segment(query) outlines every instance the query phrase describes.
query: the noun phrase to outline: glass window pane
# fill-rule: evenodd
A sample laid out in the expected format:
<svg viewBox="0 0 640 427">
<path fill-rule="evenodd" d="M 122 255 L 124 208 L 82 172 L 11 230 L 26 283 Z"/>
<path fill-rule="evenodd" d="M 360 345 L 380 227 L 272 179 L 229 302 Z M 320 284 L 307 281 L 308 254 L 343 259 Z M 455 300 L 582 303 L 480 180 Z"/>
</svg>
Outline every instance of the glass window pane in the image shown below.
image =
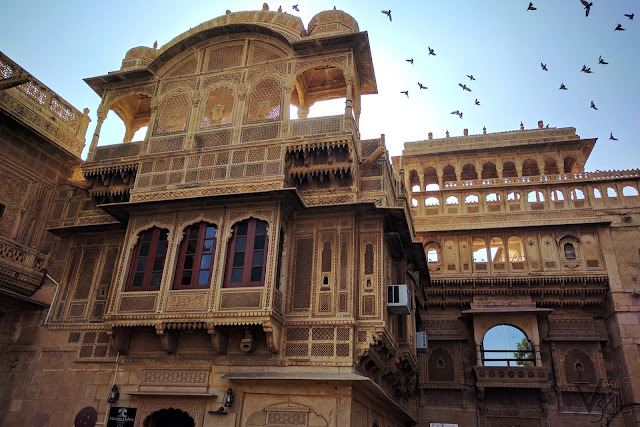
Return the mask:
<svg viewBox="0 0 640 427">
<path fill-rule="evenodd" d="M 154 259 L 153 266 L 153 271 L 161 271 L 163 268 L 164 257 L 157 257 Z"/>
<path fill-rule="evenodd" d="M 159 286 L 161 279 L 161 277 L 162 273 L 160 272 L 156 273 L 152 273 L 151 277 L 150 284 L 151 287 L 155 287 Z"/>
<path fill-rule="evenodd" d="M 234 268 L 232 271 L 231 279 L 231 283 L 238 283 L 242 282 L 242 277 L 243 269 L 241 268 Z"/>
<path fill-rule="evenodd" d="M 188 236 L 189 239 L 197 239 L 198 237 L 199 232 L 199 228 L 196 224 L 195 226 L 190 227 L 190 230 Z"/>
<path fill-rule="evenodd" d="M 241 251 L 245 250 L 246 246 L 246 237 L 239 237 L 236 239 L 235 250 L 236 251 Z"/>
<path fill-rule="evenodd" d="M 253 282 L 257 282 L 261 280 L 262 276 L 262 267 L 253 267 L 251 270 L 251 277 L 250 281 Z"/>
<path fill-rule="evenodd" d="M 266 234 L 266 230 L 267 224 L 265 221 L 259 221 L 256 225 L 256 234 Z"/>
<path fill-rule="evenodd" d="M 136 271 L 143 272 L 146 268 L 146 264 L 147 258 L 139 258 L 137 263 L 136 270 Z"/>
<path fill-rule="evenodd" d="M 242 267 L 244 264 L 244 259 L 245 255 L 244 252 L 239 252 L 234 254 L 233 265 L 235 267 Z"/>
<path fill-rule="evenodd" d="M 211 262 L 211 255 L 203 255 L 201 260 L 200 267 L 202 269 L 209 269 Z"/>
<path fill-rule="evenodd" d="M 159 237 L 159 241 L 167 241 L 168 231 L 169 230 L 161 230 L 160 233 Z"/>
<path fill-rule="evenodd" d="M 183 269 L 187 270 L 191 270 L 193 267 L 194 256 L 186 256 L 185 259 L 183 267 Z"/>
<path fill-rule="evenodd" d="M 162 255 L 166 254 L 168 243 L 167 241 L 161 241 L 163 242 L 159 242 L 156 251 L 156 255 Z"/>
<path fill-rule="evenodd" d="M 215 236 L 216 228 L 212 226 L 210 226 L 206 228 L 206 231 L 205 238 L 210 239 L 214 238 Z"/>
<path fill-rule="evenodd" d="M 211 239 L 209 240 L 205 240 L 204 243 L 202 252 L 205 253 L 209 253 L 212 251 L 213 245 L 213 240 Z"/>
<path fill-rule="evenodd" d="M 182 274 L 181 285 L 186 286 L 186 285 L 190 285 L 191 281 L 192 274 L 189 270 L 189 272 L 183 272 Z"/>
<path fill-rule="evenodd" d="M 243 222 L 237 225 L 237 235 L 247 235 L 248 225 L 248 223 L 247 222 Z"/>
<path fill-rule="evenodd" d="M 187 245 L 187 249 L 186 253 L 189 254 L 195 254 L 197 246 L 197 241 L 195 240 L 190 240 Z"/>
<path fill-rule="evenodd" d="M 209 270 L 202 270 L 204 271 L 200 271 L 198 279 L 198 285 L 204 285 L 208 284 L 209 272 Z"/>
<path fill-rule="evenodd" d="M 264 252 L 262 251 L 258 251 L 260 252 L 254 252 L 253 254 L 252 265 L 255 266 L 262 266 L 263 262 L 263 256 Z"/>
<path fill-rule="evenodd" d="M 265 236 L 256 236 L 254 242 L 254 250 L 263 249 L 264 249 L 265 245 Z"/>
<path fill-rule="evenodd" d="M 138 287 L 142 286 L 143 281 L 144 277 L 144 273 L 136 273 L 134 276 L 134 278 L 132 286 L 134 287 Z"/>
<path fill-rule="evenodd" d="M 143 243 L 141 246 L 140 250 L 140 254 L 139 254 L 141 257 L 148 256 L 150 247 L 150 244 L 148 243 Z"/>
<path fill-rule="evenodd" d="M 153 231 L 151 230 L 147 230 L 149 231 L 145 231 L 142 235 L 142 241 L 145 242 L 149 242 L 151 239 Z"/>
</svg>

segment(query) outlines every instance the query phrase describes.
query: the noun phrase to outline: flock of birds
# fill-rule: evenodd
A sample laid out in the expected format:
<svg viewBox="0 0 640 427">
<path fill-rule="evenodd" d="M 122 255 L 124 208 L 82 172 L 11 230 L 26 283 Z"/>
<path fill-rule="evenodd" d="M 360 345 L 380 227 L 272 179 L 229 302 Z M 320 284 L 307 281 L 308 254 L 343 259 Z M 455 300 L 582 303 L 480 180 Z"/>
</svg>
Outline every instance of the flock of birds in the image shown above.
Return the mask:
<svg viewBox="0 0 640 427">
<path fill-rule="evenodd" d="M 593 3 L 585 0 L 580 0 L 580 1 L 584 7 L 586 17 L 588 17 Z M 382 10 L 381 13 L 387 16 L 390 22 L 392 22 L 392 13 L 390 9 L 388 10 Z M 472 89 L 463 83 L 458 83 L 458 85 L 463 91 L 472 92 Z M 594 73 L 585 63 L 580 71 L 588 74 Z M 533 4 L 533 2 L 529 2 L 527 11 L 535 11 L 538 9 Z M 428 55 L 432 56 L 436 56 L 435 50 L 427 45 Z M 456 110 L 449 114 L 456 115 L 461 119 L 463 118 L 463 112 Z M 598 65 L 608 65 L 608 63 L 599 55 Z M 425 90 L 429 88 L 420 82 L 418 82 L 418 90 Z M 634 17 L 634 13 L 624 15 L 629 21 L 633 21 Z M 625 31 L 621 24 L 618 24 L 614 30 L 615 31 Z M 547 64 L 540 63 L 542 71 L 548 71 Z M 590 108 L 594 110 L 598 110 L 593 100 L 590 102 Z M 299 4 L 294 4 L 291 8 L 299 13 Z M 409 99 L 409 90 L 399 91 Z M 476 80 L 472 74 L 468 74 L 467 76 L 470 82 Z M 559 90 L 568 90 L 565 84 L 561 83 Z M 409 64 L 414 65 L 414 58 L 406 59 Z M 480 106 L 480 101 L 476 98 L 474 102 L 474 106 Z M 609 139 L 615 141 L 619 140 L 610 133 Z"/>
<path fill-rule="evenodd" d="M 594 3 L 584 0 L 580 0 L 585 9 L 585 14 L 587 18 Z M 392 22 L 391 10 L 382 10 L 381 13 L 387 16 L 390 22 Z M 581 71 L 587 74 L 593 73 L 590 68 L 583 64 Z M 459 87 L 466 91 L 470 92 L 472 91 L 466 84 L 458 83 Z M 537 9 L 531 1 L 526 11 L 535 11 Z M 463 112 L 456 110 L 450 113 L 455 114 L 461 119 L 463 118 Z M 598 62 L 599 65 L 609 65 L 600 55 Z M 634 13 L 623 15 L 631 22 L 634 18 Z M 615 31 L 625 31 L 621 24 L 618 24 L 614 30 Z M 436 56 L 434 49 L 428 46 L 429 55 Z M 593 100 L 592 100 L 589 107 L 594 110 L 598 110 Z M 547 65 L 541 62 L 542 71 L 548 71 Z M 401 91 L 399 92 L 409 98 L 409 90 Z M 420 82 L 418 82 L 419 89 L 429 89 Z M 568 90 L 565 84 L 561 83 L 559 90 Z M 618 140 L 611 132 L 609 139 L 614 141 Z M 412 65 L 414 64 L 414 58 L 405 60 Z M 471 82 L 476 79 L 471 75 L 467 75 Z M 476 97 L 474 104 L 479 107 L 480 103 Z"/>
</svg>

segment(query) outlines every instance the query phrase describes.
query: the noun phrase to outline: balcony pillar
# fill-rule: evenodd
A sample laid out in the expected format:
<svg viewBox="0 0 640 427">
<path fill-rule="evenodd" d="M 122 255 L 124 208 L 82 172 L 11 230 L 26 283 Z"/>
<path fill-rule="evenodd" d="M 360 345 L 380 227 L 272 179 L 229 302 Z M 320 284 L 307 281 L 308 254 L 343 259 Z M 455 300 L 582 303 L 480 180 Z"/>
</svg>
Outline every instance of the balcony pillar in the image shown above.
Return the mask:
<svg viewBox="0 0 640 427">
<path fill-rule="evenodd" d="M 533 346 L 534 346 L 535 360 L 535 366 L 537 367 L 541 367 L 542 365 L 540 349 L 540 347 L 539 343 L 534 343 Z"/>
<path fill-rule="evenodd" d="M 100 133 L 102 125 L 108 114 L 109 110 L 102 107 L 98 109 L 97 114 L 98 120 L 96 126 L 89 149 L 87 161 L 93 161 L 95 157 L 97 147 Z"/>
<path fill-rule="evenodd" d="M 476 366 L 483 366 L 482 359 L 481 343 L 480 342 L 476 342 L 476 355 L 477 359 Z"/>
<path fill-rule="evenodd" d="M 353 99 L 353 80 L 349 78 L 346 83 L 346 97 L 345 116 L 349 118 L 353 118 L 353 108 L 352 106 L 353 102 L 352 97 Z"/>
</svg>

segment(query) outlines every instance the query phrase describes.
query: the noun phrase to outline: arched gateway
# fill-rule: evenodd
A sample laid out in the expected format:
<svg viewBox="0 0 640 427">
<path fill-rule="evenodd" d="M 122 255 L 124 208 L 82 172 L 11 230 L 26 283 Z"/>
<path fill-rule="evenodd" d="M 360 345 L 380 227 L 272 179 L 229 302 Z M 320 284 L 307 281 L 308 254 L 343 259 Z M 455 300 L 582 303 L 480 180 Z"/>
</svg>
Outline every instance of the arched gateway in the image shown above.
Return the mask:
<svg viewBox="0 0 640 427">
<path fill-rule="evenodd" d="M 188 413 L 178 409 L 171 408 L 159 410 L 153 413 L 146 418 L 143 424 L 143 427 L 195 427 L 195 423 L 193 418 Z"/>
</svg>

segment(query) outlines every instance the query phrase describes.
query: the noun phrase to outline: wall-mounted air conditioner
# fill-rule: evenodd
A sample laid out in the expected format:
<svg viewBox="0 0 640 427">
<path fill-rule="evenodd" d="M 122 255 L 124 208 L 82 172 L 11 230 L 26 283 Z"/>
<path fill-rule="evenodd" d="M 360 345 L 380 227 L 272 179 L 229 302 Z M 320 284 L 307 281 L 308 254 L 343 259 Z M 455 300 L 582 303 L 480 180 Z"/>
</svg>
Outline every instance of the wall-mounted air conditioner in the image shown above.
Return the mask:
<svg viewBox="0 0 640 427">
<path fill-rule="evenodd" d="M 418 352 L 427 352 L 428 350 L 428 340 L 426 332 L 422 331 L 418 331 L 417 333 L 416 331 L 416 347 Z"/>
<path fill-rule="evenodd" d="M 406 315 L 411 313 L 411 299 L 408 287 L 406 284 L 399 284 L 397 285 L 388 285 L 388 299 L 387 303 L 388 311 L 391 314 Z"/>
</svg>

